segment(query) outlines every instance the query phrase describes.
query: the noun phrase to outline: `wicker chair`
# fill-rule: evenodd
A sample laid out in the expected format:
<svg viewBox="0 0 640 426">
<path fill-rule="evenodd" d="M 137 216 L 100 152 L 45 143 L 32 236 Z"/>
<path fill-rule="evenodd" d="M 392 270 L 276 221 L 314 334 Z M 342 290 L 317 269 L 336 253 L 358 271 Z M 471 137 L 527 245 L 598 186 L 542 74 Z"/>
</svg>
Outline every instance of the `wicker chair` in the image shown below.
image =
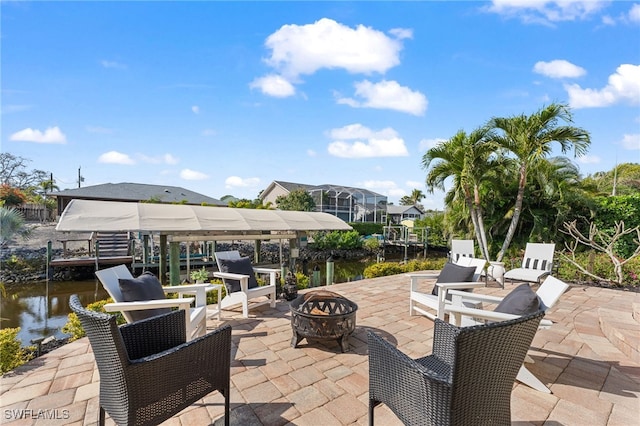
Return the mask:
<svg viewBox="0 0 640 426">
<path fill-rule="evenodd" d="M 438 319 L 435 324 L 432 355 L 417 359 L 411 359 L 376 334 L 368 331 L 369 359 L 369 424 L 374 425 L 374 407 L 381 403 L 386 404 L 405 425 L 509 425 L 511 420 L 510 403 L 512 389 L 517 375 L 543 315 L 542 311 L 535 314 L 493 324 L 459 328 Z"/>
<path fill-rule="evenodd" d="M 157 425 L 213 391 L 219 390 L 225 398 L 225 425 L 229 425 L 231 338 L 231 327 L 227 325 L 187 343 L 186 339 L 185 316 L 182 311 L 176 311 L 118 327 L 114 316 L 85 309 L 76 294 L 70 297 L 70 307 L 77 314 L 91 344 L 100 375 L 100 406 L 98 424 L 105 425 L 105 410 L 117 425 Z"/>
</svg>

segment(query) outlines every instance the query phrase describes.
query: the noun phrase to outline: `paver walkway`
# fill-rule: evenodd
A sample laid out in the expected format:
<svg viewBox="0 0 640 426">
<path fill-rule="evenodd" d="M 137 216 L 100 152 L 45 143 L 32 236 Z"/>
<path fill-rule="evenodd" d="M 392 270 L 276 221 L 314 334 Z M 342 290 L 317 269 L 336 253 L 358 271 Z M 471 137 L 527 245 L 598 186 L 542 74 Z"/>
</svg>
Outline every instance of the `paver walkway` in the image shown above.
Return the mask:
<svg viewBox="0 0 640 426">
<path fill-rule="evenodd" d="M 239 311 L 223 311 L 223 322 L 233 326 L 231 394 L 231 425 L 367 425 L 368 371 L 366 331 L 373 330 L 382 334 L 411 357 L 423 356 L 431 351 L 433 322 L 423 316 L 408 316 L 409 279 L 401 275 L 334 285 L 329 288 L 358 303 L 357 329 L 350 339 L 350 351 L 342 354 L 336 342 L 310 344 L 304 339 L 296 350 L 290 346 L 291 333 L 288 303 L 280 301 L 274 310 L 267 306 L 250 311 L 252 318 L 242 319 Z M 640 304 L 640 294 L 599 288 L 572 286 L 546 317 L 557 323 L 550 329 L 538 332 L 529 353 L 536 362 L 529 369 L 551 388 L 553 394 L 544 394 L 516 382 L 512 395 L 512 420 L 514 425 L 636 425 L 640 419 L 640 359 L 638 352 L 640 325 L 632 316 Z M 98 408 L 99 377 L 88 341 L 85 337 L 32 361 L 0 379 L 0 423 L 8 425 L 91 425 L 96 423 Z M 223 398 L 215 392 L 164 423 L 168 425 L 195 425 L 222 424 Z M 399 425 L 399 421 L 384 405 L 376 408 L 376 425 Z M 488 287 L 477 291 L 501 296 L 514 287 L 507 283 L 506 289 Z M 215 328 L 220 322 L 209 320 L 208 328 Z M 425 291 L 431 288 L 425 280 Z"/>
</svg>

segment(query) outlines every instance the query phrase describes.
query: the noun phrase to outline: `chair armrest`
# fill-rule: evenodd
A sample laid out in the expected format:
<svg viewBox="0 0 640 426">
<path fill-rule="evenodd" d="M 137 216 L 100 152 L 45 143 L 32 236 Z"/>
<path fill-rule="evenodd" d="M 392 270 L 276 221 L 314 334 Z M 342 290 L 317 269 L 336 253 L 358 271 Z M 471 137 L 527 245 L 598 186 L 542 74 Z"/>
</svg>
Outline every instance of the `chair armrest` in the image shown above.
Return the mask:
<svg viewBox="0 0 640 426">
<path fill-rule="evenodd" d="M 215 277 L 225 279 L 230 279 L 237 280 L 248 279 L 248 277 L 250 276 L 241 274 L 226 272 L 214 272 L 213 275 Z"/>
<path fill-rule="evenodd" d="M 194 300 L 194 298 L 179 298 L 175 299 L 165 299 L 129 302 L 120 302 L 108 303 L 104 305 L 105 311 L 110 312 L 121 311 L 144 310 L 148 309 L 169 308 L 189 309 L 190 305 Z"/>
<path fill-rule="evenodd" d="M 166 314 L 156 316 L 143 320 L 128 324 L 122 325 L 119 329 L 126 347 L 129 359 L 135 359 L 140 358 L 161 352 L 186 342 L 186 317 L 182 311 L 173 311 Z"/>
<path fill-rule="evenodd" d="M 270 273 L 279 273 L 280 271 L 279 269 L 260 267 L 253 267 L 254 272 L 259 273 L 269 274 Z"/>
<path fill-rule="evenodd" d="M 448 292 L 453 296 L 453 304 L 460 304 L 455 301 L 460 298 L 461 298 L 465 301 L 483 302 L 496 304 L 500 303 L 503 299 L 502 297 L 499 297 L 476 293 L 464 292 L 454 289 L 453 289 Z"/>
<path fill-rule="evenodd" d="M 409 357 L 381 337 L 369 331 L 368 332 L 369 367 L 370 373 L 370 378 L 373 374 L 375 378 L 374 383 L 381 385 L 380 392 L 391 391 L 399 387 L 410 388 L 409 394 L 414 395 L 422 394 L 419 390 L 424 387 L 424 382 L 425 376 L 429 379 L 445 385 L 451 385 L 449 377 L 443 375 L 431 370 L 424 365 Z M 394 379 L 403 381 L 402 382 L 393 384 Z"/>
<path fill-rule="evenodd" d="M 462 282 L 458 283 L 436 283 L 435 285 L 440 288 L 444 289 L 449 292 L 449 291 L 461 289 L 470 289 L 484 287 L 487 285 L 483 282 Z M 471 294 L 467 292 L 460 292 L 458 293 Z"/>
<path fill-rule="evenodd" d="M 461 323 L 462 316 L 465 316 L 482 319 L 486 321 L 494 321 L 498 322 L 518 318 L 521 316 L 510 314 L 478 309 L 455 305 L 447 305 L 444 309 L 446 313 L 448 313 L 453 324 L 459 326 Z"/>
<path fill-rule="evenodd" d="M 189 284 L 187 285 L 165 286 L 161 288 L 167 293 L 173 293 L 180 292 L 178 293 L 195 292 L 204 289 L 205 291 L 209 291 L 213 289 L 211 284 Z"/>
<path fill-rule="evenodd" d="M 191 295 L 195 296 L 195 306 L 198 307 L 202 306 L 206 306 L 206 293 L 216 289 L 216 286 L 209 284 L 191 284 L 189 285 L 167 286 L 163 287 L 163 290 L 167 293 L 178 293 L 178 297 L 182 298 L 184 294 Z"/>
<path fill-rule="evenodd" d="M 128 373 L 146 381 L 154 380 L 155 385 L 169 388 L 178 387 L 174 382 L 189 383 L 193 377 L 203 377 L 212 383 L 228 383 L 230 374 L 231 350 L 231 326 L 226 325 L 204 335 L 161 352 L 132 360 L 127 372 Z"/>
<path fill-rule="evenodd" d="M 225 272 L 214 272 L 212 276 L 223 279 L 227 279 L 238 280 L 240 283 L 241 291 L 245 293 L 248 291 L 248 286 L 249 276 L 241 274 Z"/>
<path fill-rule="evenodd" d="M 423 279 L 432 279 L 434 280 L 438 278 L 439 274 L 427 274 L 419 273 L 417 274 L 407 274 L 407 275 L 410 279 L 410 291 L 418 291 L 418 280 Z"/>
</svg>

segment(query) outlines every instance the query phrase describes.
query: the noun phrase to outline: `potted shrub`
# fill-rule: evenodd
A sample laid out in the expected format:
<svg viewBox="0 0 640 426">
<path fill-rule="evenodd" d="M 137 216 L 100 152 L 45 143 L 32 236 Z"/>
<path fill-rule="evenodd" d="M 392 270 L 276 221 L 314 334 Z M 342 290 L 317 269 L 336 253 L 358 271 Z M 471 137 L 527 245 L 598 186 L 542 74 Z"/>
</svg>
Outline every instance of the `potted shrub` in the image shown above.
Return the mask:
<svg viewBox="0 0 640 426">
<path fill-rule="evenodd" d="M 200 269 L 196 269 L 191 271 L 190 275 L 191 279 L 195 281 L 197 283 L 204 283 L 208 280 L 209 274 L 209 273 L 204 266 Z"/>
</svg>

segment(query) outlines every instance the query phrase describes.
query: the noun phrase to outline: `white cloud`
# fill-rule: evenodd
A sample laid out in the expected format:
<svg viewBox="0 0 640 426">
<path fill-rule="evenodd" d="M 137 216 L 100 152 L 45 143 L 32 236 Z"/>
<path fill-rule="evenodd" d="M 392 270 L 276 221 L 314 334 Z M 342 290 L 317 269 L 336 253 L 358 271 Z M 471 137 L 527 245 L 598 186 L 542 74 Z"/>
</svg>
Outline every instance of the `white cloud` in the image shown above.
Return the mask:
<svg viewBox="0 0 640 426">
<path fill-rule="evenodd" d="M 614 18 L 608 15 L 606 15 L 602 17 L 602 22 L 604 25 L 613 26 L 617 23 L 616 22 Z"/>
<path fill-rule="evenodd" d="M 310 157 L 315 157 L 317 156 L 317 152 L 316 151 L 311 149 L 307 149 L 307 155 Z"/>
<path fill-rule="evenodd" d="M 43 132 L 37 129 L 27 128 L 12 134 L 9 140 L 16 141 L 33 142 L 37 143 L 52 144 L 66 144 L 66 135 L 63 134 L 59 127 L 49 127 Z"/>
<path fill-rule="evenodd" d="M 396 131 L 391 128 L 386 128 L 379 131 L 374 131 L 360 124 L 353 124 L 347 126 L 329 131 L 328 134 L 332 139 L 339 139 L 330 143 L 328 147 L 328 152 L 334 156 L 344 158 L 359 158 L 388 157 L 409 156 L 403 139 L 399 138 Z"/>
<path fill-rule="evenodd" d="M 362 182 L 358 182 L 357 185 L 359 186 L 384 195 L 393 198 L 399 198 L 407 194 L 405 190 L 399 187 L 394 181 L 388 180 L 369 180 Z M 389 200 L 390 202 L 393 200 Z"/>
<path fill-rule="evenodd" d="M 225 188 L 230 189 L 244 187 L 257 187 L 260 183 L 260 179 L 256 177 L 250 178 L 243 178 L 236 176 L 229 176 L 225 181 Z"/>
<path fill-rule="evenodd" d="M 114 61 L 103 60 L 99 63 L 105 68 L 122 69 L 126 69 L 127 65 Z"/>
<path fill-rule="evenodd" d="M 629 19 L 631 22 L 640 23 L 640 4 L 636 3 L 634 3 L 631 7 L 628 14 Z"/>
<path fill-rule="evenodd" d="M 426 151 L 436 146 L 441 143 L 443 143 L 447 141 L 447 139 L 440 138 L 436 138 L 434 139 L 424 139 L 420 140 L 419 145 L 419 150 L 422 151 Z"/>
<path fill-rule="evenodd" d="M 217 132 L 213 129 L 205 129 L 202 131 L 202 135 L 205 136 L 213 136 L 217 135 Z"/>
<path fill-rule="evenodd" d="M 406 184 L 407 187 L 414 189 L 419 189 L 424 187 L 424 182 L 414 181 L 407 181 Z"/>
<path fill-rule="evenodd" d="M 1 113 L 4 114 L 14 113 L 19 112 L 25 111 L 30 109 L 33 107 L 30 105 L 4 105 L 3 104 Z"/>
<path fill-rule="evenodd" d="M 266 47 L 271 50 L 271 55 L 265 60 L 267 64 L 276 69 L 290 81 L 303 74 L 310 75 L 321 69 L 343 69 L 351 73 L 383 73 L 400 63 L 399 53 L 403 46 L 399 40 L 408 37 L 411 33 L 407 30 L 393 29 L 391 33 L 395 38 L 389 37 L 382 32 L 362 25 L 352 28 L 327 18 L 322 18 L 314 23 L 305 25 L 284 25 L 268 37 L 265 43 Z"/>
<path fill-rule="evenodd" d="M 180 177 L 185 180 L 205 180 L 209 178 L 209 176 L 204 173 L 196 171 L 189 169 L 184 169 L 180 171 Z"/>
<path fill-rule="evenodd" d="M 350 98 L 339 98 L 336 102 L 358 108 L 363 107 L 367 108 L 390 109 L 408 113 L 419 116 L 424 115 L 428 103 L 426 97 L 421 93 L 400 85 L 395 81 L 388 81 L 384 80 L 378 83 L 372 83 L 367 80 L 355 83 L 356 90 L 355 95 L 364 99 L 360 101 Z"/>
<path fill-rule="evenodd" d="M 271 74 L 260 78 L 257 78 L 249 84 L 251 89 L 257 88 L 264 94 L 270 96 L 281 98 L 292 96 L 295 94 L 295 87 L 288 81 L 280 75 Z"/>
<path fill-rule="evenodd" d="M 115 151 L 109 151 L 99 156 L 98 163 L 111 164 L 132 165 L 137 164 L 129 155 Z"/>
<path fill-rule="evenodd" d="M 625 134 L 623 137 L 622 142 L 621 142 L 623 147 L 628 150 L 640 150 L 640 134 Z"/>
<path fill-rule="evenodd" d="M 191 107 L 191 109 L 194 114 L 198 114 L 200 113 L 200 109 L 199 106 L 195 105 Z"/>
<path fill-rule="evenodd" d="M 570 105 L 574 108 L 603 107 L 623 102 L 627 102 L 633 105 L 640 104 L 640 65 L 622 64 L 617 68 L 616 73 L 609 76 L 608 83 L 603 89 L 582 89 L 578 84 L 565 85 L 565 89 L 568 92 Z"/>
<path fill-rule="evenodd" d="M 601 10 L 609 4 L 609 1 L 586 0 L 573 0 L 569 1 L 565 0 L 552 1 L 546 0 L 493 0 L 491 6 L 484 8 L 486 10 L 510 18 L 518 18 L 526 23 L 534 23 L 550 25 L 557 22 L 583 20 L 588 18 Z"/>
<path fill-rule="evenodd" d="M 549 62 L 539 61 L 534 66 L 533 71 L 551 78 L 575 78 L 580 77 L 586 74 L 586 70 L 565 60 L 553 60 Z"/>
<path fill-rule="evenodd" d="M 584 155 L 582 156 L 577 158 L 577 162 L 581 163 L 582 164 L 598 164 L 601 162 L 601 158 L 599 156 L 589 155 Z"/>
<path fill-rule="evenodd" d="M 154 164 L 161 164 L 174 165 L 179 163 L 179 159 L 168 153 L 160 156 L 155 156 L 153 157 L 142 154 L 138 155 L 143 162 Z"/>
</svg>

